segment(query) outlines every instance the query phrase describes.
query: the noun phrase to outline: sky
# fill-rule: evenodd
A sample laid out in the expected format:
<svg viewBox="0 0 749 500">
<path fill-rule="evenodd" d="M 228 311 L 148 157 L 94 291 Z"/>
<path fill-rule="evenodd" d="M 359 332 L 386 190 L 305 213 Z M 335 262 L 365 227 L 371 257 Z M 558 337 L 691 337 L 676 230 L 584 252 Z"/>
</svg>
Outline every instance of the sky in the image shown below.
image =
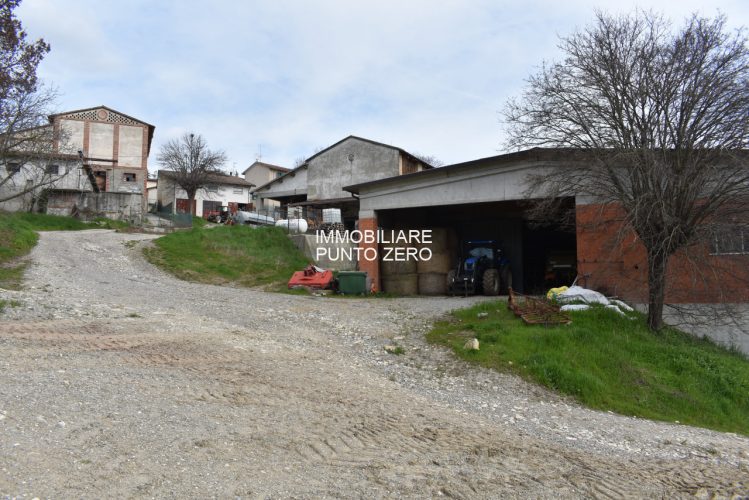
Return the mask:
<svg viewBox="0 0 749 500">
<path fill-rule="evenodd" d="M 202 134 L 211 148 L 223 150 L 229 158 L 224 170 L 241 172 L 257 159 L 286 167 L 352 134 L 396 146 L 415 154 L 431 155 L 446 165 L 504 153 L 501 111 L 508 99 L 521 94 L 526 78 L 538 70 L 543 61 L 561 60 L 558 39 L 590 24 L 596 9 L 621 14 L 640 8 L 661 13 L 678 25 L 694 11 L 709 16 L 724 13 L 732 30 L 749 24 L 749 0 L 685 0 L 656 0 L 639 2 L 440 0 L 308 0 L 227 1 L 163 0 L 24 0 L 16 13 L 31 38 L 44 38 L 53 48 L 38 68 L 40 78 L 59 92 L 57 112 L 104 105 L 156 126 L 148 169 L 158 170 L 156 156 L 162 144 L 187 132 Z"/>
</svg>

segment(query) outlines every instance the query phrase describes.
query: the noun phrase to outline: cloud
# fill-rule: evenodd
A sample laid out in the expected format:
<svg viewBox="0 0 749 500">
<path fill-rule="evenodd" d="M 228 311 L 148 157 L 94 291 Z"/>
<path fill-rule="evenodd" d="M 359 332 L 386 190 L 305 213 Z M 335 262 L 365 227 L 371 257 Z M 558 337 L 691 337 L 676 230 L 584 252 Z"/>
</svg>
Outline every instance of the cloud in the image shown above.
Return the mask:
<svg viewBox="0 0 749 500">
<path fill-rule="evenodd" d="M 744 1 L 723 0 L 706 10 L 698 0 L 627 3 L 572 0 L 568 2 L 532 1 L 527 2 L 394 0 L 374 2 L 277 0 L 273 2 L 259 1 L 104 2 L 91 0 L 25 0 L 17 12 L 33 37 L 43 36 L 52 43 L 52 52 L 41 66 L 40 74 L 60 87 L 62 110 L 105 104 L 156 125 L 154 151 L 165 141 L 188 129 L 204 134 L 212 147 L 225 150 L 233 163 L 244 166 L 254 160 L 260 144 L 266 161 L 289 165 L 298 157 L 310 155 L 317 147 L 330 145 L 347 135 L 356 134 L 454 162 L 497 154 L 503 136 L 498 112 L 508 98 L 521 92 L 524 80 L 545 60 L 558 59 L 557 38 L 589 23 L 595 8 L 624 13 L 636 6 L 662 11 L 677 22 L 696 9 L 712 16 L 719 7 L 733 26 L 749 24 L 749 8 Z"/>
</svg>

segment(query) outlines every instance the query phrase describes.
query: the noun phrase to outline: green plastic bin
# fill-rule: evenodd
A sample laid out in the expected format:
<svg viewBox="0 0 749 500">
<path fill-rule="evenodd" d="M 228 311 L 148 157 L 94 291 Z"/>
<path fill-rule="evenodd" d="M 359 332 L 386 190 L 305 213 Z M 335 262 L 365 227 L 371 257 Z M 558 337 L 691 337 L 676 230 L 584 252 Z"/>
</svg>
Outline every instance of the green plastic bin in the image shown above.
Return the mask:
<svg viewBox="0 0 749 500">
<path fill-rule="evenodd" d="M 341 294 L 366 294 L 367 292 L 366 283 L 367 273 L 358 271 L 342 271 L 338 273 L 338 289 Z"/>
</svg>

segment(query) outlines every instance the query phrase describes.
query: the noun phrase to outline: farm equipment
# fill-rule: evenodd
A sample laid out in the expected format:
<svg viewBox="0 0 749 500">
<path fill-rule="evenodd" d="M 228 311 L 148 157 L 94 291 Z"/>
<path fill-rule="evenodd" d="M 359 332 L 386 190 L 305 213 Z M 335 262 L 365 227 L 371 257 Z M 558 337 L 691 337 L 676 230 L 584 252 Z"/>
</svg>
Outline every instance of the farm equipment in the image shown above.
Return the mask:
<svg viewBox="0 0 749 500">
<path fill-rule="evenodd" d="M 495 296 L 506 292 L 512 285 L 512 278 L 509 260 L 503 256 L 495 240 L 479 240 L 475 241 L 468 241 L 463 244 L 463 252 L 456 268 L 449 271 L 447 275 L 447 292 L 453 295 L 460 294 L 471 295 L 481 293 L 486 295 Z"/>
<path fill-rule="evenodd" d="M 212 210 L 208 212 L 206 218 L 208 222 L 220 223 L 221 224 L 226 223 L 230 215 L 229 206 L 222 206 L 217 210 Z"/>
<path fill-rule="evenodd" d="M 569 285 L 574 281 L 577 274 L 577 263 L 575 251 L 552 251 L 547 256 L 544 279 L 544 284 L 546 288 L 557 287 L 563 285 Z"/>
<path fill-rule="evenodd" d="M 303 271 L 294 272 L 288 283 L 288 289 L 294 289 L 301 288 L 322 290 L 332 288 L 334 283 L 333 271 L 322 269 L 310 264 Z"/>
</svg>

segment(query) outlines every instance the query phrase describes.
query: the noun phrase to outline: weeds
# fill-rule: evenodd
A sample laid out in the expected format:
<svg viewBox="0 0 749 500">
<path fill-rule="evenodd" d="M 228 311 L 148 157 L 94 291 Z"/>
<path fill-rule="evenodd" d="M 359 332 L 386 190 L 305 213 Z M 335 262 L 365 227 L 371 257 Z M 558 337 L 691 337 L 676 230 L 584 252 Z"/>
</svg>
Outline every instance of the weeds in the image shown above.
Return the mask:
<svg viewBox="0 0 749 500">
<path fill-rule="evenodd" d="M 595 307 L 588 311 L 571 313 L 573 324 L 547 327 L 527 325 L 513 315 L 502 302 L 487 302 L 468 309 L 456 311 L 450 320 L 437 323 L 428 335 L 428 341 L 449 346 L 463 359 L 501 371 L 511 372 L 563 394 L 570 395 L 589 407 L 642 417 L 749 434 L 749 360 L 736 352 L 670 328 L 654 334 L 648 329 L 643 316 L 638 314 L 635 319 L 625 318 L 602 307 Z M 480 341 L 480 351 L 467 351 L 462 346 L 469 335 Z M 488 313 L 486 317 L 476 318 L 481 311 Z"/>
</svg>

